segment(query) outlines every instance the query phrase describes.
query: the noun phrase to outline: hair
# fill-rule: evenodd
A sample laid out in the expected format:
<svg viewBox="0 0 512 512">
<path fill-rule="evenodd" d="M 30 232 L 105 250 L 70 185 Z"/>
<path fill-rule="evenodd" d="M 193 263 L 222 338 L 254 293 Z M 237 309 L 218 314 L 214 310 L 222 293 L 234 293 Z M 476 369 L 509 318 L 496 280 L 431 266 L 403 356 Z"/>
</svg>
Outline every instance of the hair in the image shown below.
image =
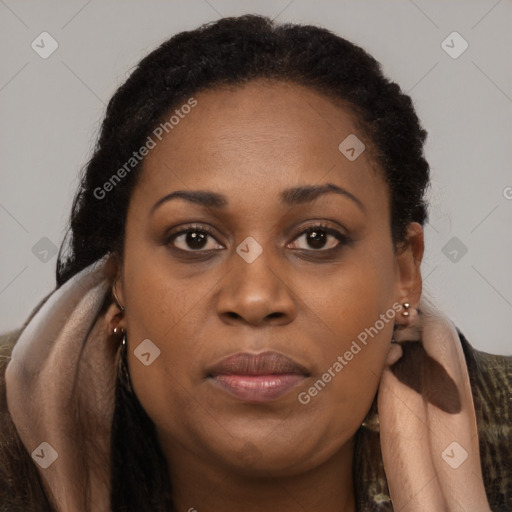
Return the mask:
<svg viewBox="0 0 512 512">
<path fill-rule="evenodd" d="M 400 87 L 385 77 L 378 62 L 361 48 L 323 28 L 291 24 L 276 25 L 268 18 L 252 15 L 236 18 L 225 18 L 193 30 L 175 35 L 144 58 L 110 100 L 94 152 L 86 167 L 72 209 L 69 234 L 71 238 L 65 259 L 63 252 L 66 244 L 62 244 L 57 265 L 57 286 L 110 251 L 122 254 L 126 214 L 130 197 L 142 167 L 141 162 L 124 177 L 104 199 L 98 199 L 93 192 L 104 185 L 133 155 L 171 110 L 199 91 L 226 85 L 239 85 L 258 78 L 280 80 L 307 86 L 349 105 L 357 113 L 357 120 L 369 137 L 376 161 L 389 186 L 391 206 L 391 229 L 394 246 L 405 242 L 407 224 L 415 221 L 423 225 L 427 218 L 427 208 L 423 198 L 429 182 L 429 167 L 422 153 L 426 132 L 421 127 L 410 97 L 401 92 Z"/>
<path fill-rule="evenodd" d="M 57 287 L 109 252 L 123 254 L 125 224 L 129 201 L 140 175 L 143 159 L 101 200 L 95 194 L 133 155 L 171 110 L 198 92 L 224 86 L 239 86 L 256 79 L 277 80 L 309 87 L 348 107 L 368 142 L 375 166 L 385 179 L 389 189 L 390 223 L 394 248 L 407 243 L 406 230 L 409 222 L 418 222 L 423 226 L 428 217 L 424 195 L 429 182 L 429 167 L 422 151 L 427 133 L 421 126 L 410 97 L 403 93 L 398 85 L 385 77 L 378 62 L 361 48 L 325 29 L 310 25 L 276 24 L 267 17 L 247 15 L 239 17 L 225 18 L 173 36 L 141 60 L 124 84 L 119 87 L 109 102 L 94 151 L 83 171 L 81 182 L 73 203 L 69 229 L 59 252 L 56 273 Z M 127 391 L 127 385 L 120 377 L 116 391 L 111 450 L 113 464 L 112 509 L 116 511 L 173 511 L 167 466 L 156 438 L 155 427 L 134 394 Z"/>
</svg>

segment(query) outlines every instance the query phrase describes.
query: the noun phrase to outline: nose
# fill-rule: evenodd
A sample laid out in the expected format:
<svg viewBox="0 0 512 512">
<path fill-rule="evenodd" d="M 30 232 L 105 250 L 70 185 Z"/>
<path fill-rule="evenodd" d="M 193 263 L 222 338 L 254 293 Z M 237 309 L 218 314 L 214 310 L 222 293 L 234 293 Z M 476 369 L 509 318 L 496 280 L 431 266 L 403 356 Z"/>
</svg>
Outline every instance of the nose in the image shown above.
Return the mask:
<svg viewBox="0 0 512 512">
<path fill-rule="evenodd" d="M 292 321 L 296 315 L 296 302 L 293 298 L 293 292 L 291 280 L 288 273 L 283 270 L 281 266 L 271 261 L 269 251 L 265 250 L 253 263 L 247 263 L 237 254 L 233 253 L 231 269 L 224 280 L 217 301 L 217 312 L 224 322 L 229 323 L 244 322 L 254 326 L 258 326 L 266 323 L 274 325 L 284 325 Z"/>
</svg>

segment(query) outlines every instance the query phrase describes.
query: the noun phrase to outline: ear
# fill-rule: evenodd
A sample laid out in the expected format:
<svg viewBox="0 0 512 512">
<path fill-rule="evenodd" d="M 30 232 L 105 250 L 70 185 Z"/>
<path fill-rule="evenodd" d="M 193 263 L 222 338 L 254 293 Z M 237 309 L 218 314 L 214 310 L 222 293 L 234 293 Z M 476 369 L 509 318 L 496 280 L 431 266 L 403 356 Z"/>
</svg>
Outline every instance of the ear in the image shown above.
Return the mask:
<svg viewBox="0 0 512 512">
<path fill-rule="evenodd" d="M 412 222 L 407 227 L 407 241 L 397 251 L 395 259 L 396 281 L 396 301 L 400 303 L 408 302 L 413 308 L 417 309 L 420 299 L 422 291 L 422 281 L 420 269 L 424 251 L 424 239 L 423 230 L 420 224 L 416 222 Z"/>
<path fill-rule="evenodd" d="M 123 279 L 122 264 L 120 257 L 116 253 L 113 257 L 116 267 L 116 274 L 114 280 L 113 279 L 112 292 L 113 306 L 115 306 L 117 312 L 113 320 L 112 330 L 115 327 L 126 330 L 125 307 L 125 303 Z"/>
</svg>

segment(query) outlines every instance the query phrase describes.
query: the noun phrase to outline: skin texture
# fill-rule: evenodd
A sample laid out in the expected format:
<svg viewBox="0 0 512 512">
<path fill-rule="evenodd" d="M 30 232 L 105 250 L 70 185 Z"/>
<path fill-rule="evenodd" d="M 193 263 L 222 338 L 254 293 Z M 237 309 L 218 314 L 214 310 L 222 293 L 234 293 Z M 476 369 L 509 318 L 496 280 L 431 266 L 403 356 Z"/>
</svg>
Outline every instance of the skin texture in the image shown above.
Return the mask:
<svg viewBox="0 0 512 512">
<path fill-rule="evenodd" d="M 257 80 L 231 90 L 218 88 L 194 94 L 198 105 L 177 124 L 145 158 L 142 173 L 129 204 L 124 253 L 114 291 L 126 310 L 118 325 L 127 331 L 129 369 L 136 394 L 157 428 L 158 437 L 169 464 L 177 510 L 231 511 L 234 503 L 244 503 L 244 510 L 319 511 L 355 510 L 352 477 L 353 438 L 373 400 L 390 348 L 394 321 L 405 323 L 400 313 L 382 328 L 307 405 L 299 402 L 298 393 L 308 390 L 350 347 L 359 334 L 372 325 L 397 302 L 417 307 L 421 292 L 420 265 L 423 253 L 423 231 L 418 223 L 409 224 L 409 247 L 395 254 L 391 238 L 388 188 L 373 164 L 369 142 L 358 130 L 350 113 L 325 96 L 301 85 Z M 306 367 L 311 376 L 278 400 L 261 404 L 243 402 L 217 389 L 206 377 L 206 368 L 225 356 L 243 351 L 256 353 L 275 349 Z M 342 187 L 360 200 L 363 209 L 347 196 L 330 193 L 292 207 L 279 203 L 281 191 L 293 187 L 328 183 Z M 209 190 L 226 195 L 227 206 L 209 209 L 182 199 L 168 200 L 150 212 L 157 201 L 175 190 Z M 319 222 L 350 238 L 346 245 L 327 233 L 324 246 L 307 243 L 307 230 Z M 189 227 L 192 223 L 212 229 L 203 246 L 187 245 L 186 233 L 170 241 L 171 235 Z M 340 142 L 353 132 L 368 148 L 352 163 L 338 149 Z M 132 352 L 144 339 L 149 339 L 162 351 L 150 366 L 143 365 Z M 252 264 L 241 258 L 235 248 L 250 235 L 264 250 Z"/>
</svg>

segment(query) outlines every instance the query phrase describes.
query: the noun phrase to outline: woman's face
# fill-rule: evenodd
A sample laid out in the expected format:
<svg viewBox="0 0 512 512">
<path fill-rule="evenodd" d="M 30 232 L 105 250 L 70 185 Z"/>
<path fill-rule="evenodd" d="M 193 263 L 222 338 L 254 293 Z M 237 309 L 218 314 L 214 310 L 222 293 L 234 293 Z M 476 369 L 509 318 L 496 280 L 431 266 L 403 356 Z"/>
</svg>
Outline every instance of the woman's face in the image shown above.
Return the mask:
<svg viewBox="0 0 512 512">
<path fill-rule="evenodd" d="M 311 89 L 288 83 L 255 81 L 232 90 L 215 89 L 194 95 L 197 105 L 180 111 L 179 122 L 161 136 L 144 160 L 142 174 L 132 196 L 127 217 L 124 259 L 116 286 L 117 296 L 126 309 L 122 325 L 127 331 L 129 367 L 134 390 L 157 429 L 159 440 L 171 459 L 186 455 L 211 465 L 253 474 L 286 475 L 305 471 L 323 463 L 347 446 L 371 406 L 390 346 L 394 322 L 401 319 L 397 303 L 417 304 L 421 291 L 419 268 L 423 247 L 421 227 L 412 223 L 411 247 L 396 256 L 392 247 L 388 188 L 372 164 L 368 140 L 357 130 L 349 113 Z M 212 369 L 222 358 L 241 352 L 256 354 L 272 350 L 293 360 L 299 367 L 228 366 Z M 356 159 L 353 135 L 368 146 Z M 349 135 L 348 147 L 338 148 Z"/>
</svg>

